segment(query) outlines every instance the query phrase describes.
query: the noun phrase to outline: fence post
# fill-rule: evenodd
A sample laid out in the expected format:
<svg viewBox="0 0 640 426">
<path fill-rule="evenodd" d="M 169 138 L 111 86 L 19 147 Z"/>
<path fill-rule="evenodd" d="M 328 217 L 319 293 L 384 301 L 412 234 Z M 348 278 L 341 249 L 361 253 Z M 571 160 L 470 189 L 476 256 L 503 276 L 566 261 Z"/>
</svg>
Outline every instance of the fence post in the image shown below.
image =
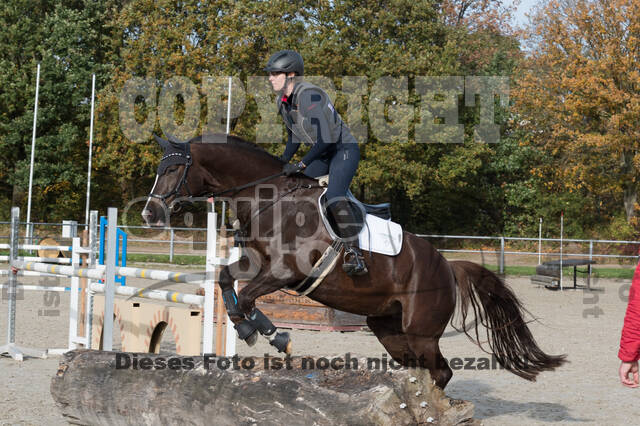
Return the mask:
<svg viewBox="0 0 640 426">
<path fill-rule="evenodd" d="M 593 255 L 593 240 L 590 240 L 589 243 L 589 259 L 591 262 Z"/>
<path fill-rule="evenodd" d="M 174 251 L 174 230 L 172 227 L 170 230 L 170 248 L 169 259 L 170 263 L 173 263 Z"/>
<path fill-rule="evenodd" d="M 539 237 L 538 256 L 538 265 L 542 264 L 541 263 L 542 245 L 542 219 L 540 216 L 539 221 Z"/>
<path fill-rule="evenodd" d="M 499 272 L 500 274 L 504 274 L 504 270 L 505 256 L 504 252 L 505 250 L 505 240 L 503 236 L 500 237 L 500 242 L 501 246 L 500 249 L 499 268 Z"/>
</svg>

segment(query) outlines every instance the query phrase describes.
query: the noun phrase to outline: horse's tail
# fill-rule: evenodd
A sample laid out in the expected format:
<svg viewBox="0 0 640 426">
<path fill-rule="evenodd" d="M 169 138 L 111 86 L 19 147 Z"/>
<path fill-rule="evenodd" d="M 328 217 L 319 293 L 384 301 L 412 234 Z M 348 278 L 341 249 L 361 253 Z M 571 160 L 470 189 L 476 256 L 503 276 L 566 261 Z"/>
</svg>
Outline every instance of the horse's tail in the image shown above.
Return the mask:
<svg viewBox="0 0 640 426">
<path fill-rule="evenodd" d="M 490 349 L 500 364 L 513 373 L 527 380 L 534 381 L 540 372 L 555 369 L 566 362 L 566 355 L 555 356 L 544 353 L 536 342 L 522 315 L 528 313 L 510 288 L 495 274 L 482 266 L 466 261 L 452 261 L 451 263 L 458 285 L 460 296 L 461 330 L 451 322 L 456 330 L 463 332 L 484 350 L 480 341 L 478 328 L 481 323 L 486 329 L 486 336 Z M 467 325 L 466 318 L 469 311 L 470 304 L 476 319 L 474 323 L 475 337 L 469 334 L 470 325 Z"/>
</svg>

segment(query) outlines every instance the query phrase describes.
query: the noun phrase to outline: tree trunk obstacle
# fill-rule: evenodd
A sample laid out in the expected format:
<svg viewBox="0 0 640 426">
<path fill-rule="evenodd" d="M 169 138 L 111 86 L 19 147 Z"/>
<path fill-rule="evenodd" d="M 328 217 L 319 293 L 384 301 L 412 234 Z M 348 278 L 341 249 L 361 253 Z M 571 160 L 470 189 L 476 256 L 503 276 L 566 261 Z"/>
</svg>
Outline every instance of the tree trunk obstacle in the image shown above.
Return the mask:
<svg viewBox="0 0 640 426">
<path fill-rule="evenodd" d="M 416 369 L 384 370 L 367 368 L 367 359 L 358 359 L 358 368 L 319 369 L 321 358 L 314 359 L 316 369 L 303 368 L 301 357 L 291 358 L 291 369 L 265 369 L 265 358 L 236 358 L 236 369 L 231 359 L 216 358 L 190 357 L 81 350 L 65 353 L 51 385 L 51 393 L 64 418 L 72 424 L 207 424 L 226 425 L 249 424 L 270 425 L 280 424 L 303 425 L 414 425 L 418 424 L 453 425 L 480 425 L 473 417 L 473 403 L 448 398 L 443 391 L 433 385 L 428 370 Z M 188 366 L 193 361 L 193 368 L 171 369 L 141 369 L 142 364 L 159 365 L 161 359 L 168 365 Z M 132 363 L 128 368 L 117 368 L 117 356 L 122 367 L 126 358 Z M 267 365 L 274 366 L 276 358 L 267 358 Z M 132 367 L 134 357 L 137 368 Z"/>
</svg>

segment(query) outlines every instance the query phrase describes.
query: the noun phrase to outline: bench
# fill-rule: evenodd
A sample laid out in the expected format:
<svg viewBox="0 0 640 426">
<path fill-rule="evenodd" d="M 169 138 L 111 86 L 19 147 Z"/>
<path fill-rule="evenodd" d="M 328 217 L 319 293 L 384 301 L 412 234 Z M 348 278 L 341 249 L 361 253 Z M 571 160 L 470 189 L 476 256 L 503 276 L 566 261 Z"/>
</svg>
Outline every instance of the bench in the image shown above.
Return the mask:
<svg viewBox="0 0 640 426">
<path fill-rule="evenodd" d="M 531 276 L 531 283 L 545 285 L 545 287 L 555 289 L 561 289 L 560 284 L 560 260 L 556 260 L 552 261 L 546 262 L 536 267 L 536 275 Z M 587 289 L 590 290 L 590 281 L 592 269 L 591 265 L 596 263 L 595 261 L 588 259 L 562 259 L 562 267 L 574 267 L 573 281 L 574 283 L 573 289 L 577 289 L 577 273 L 583 273 L 587 274 Z M 587 266 L 587 271 L 582 271 L 577 269 L 578 266 Z"/>
</svg>

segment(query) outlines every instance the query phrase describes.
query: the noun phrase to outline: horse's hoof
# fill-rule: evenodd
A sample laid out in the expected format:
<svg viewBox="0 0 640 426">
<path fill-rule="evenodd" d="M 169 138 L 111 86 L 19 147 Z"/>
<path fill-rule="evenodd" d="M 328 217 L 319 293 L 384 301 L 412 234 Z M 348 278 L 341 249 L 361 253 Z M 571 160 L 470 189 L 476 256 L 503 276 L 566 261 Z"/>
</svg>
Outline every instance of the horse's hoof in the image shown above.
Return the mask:
<svg viewBox="0 0 640 426">
<path fill-rule="evenodd" d="M 280 352 L 284 352 L 290 355 L 292 350 L 291 347 L 292 343 L 288 332 L 284 332 L 282 333 L 278 333 L 270 340 L 270 344 L 276 348 Z"/>
<path fill-rule="evenodd" d="M 251 336 L 255 335 L 257 330 L 253 323 L 245 319 L 235 324 L 234 327 L 236 330 L 240 339 L 248 342 Z M 254 343 L 256 338 L 258 337 L 254 337 Z"/>
<path fill-rule="evenodd" d="M 244 340 L 247 344 L 250 347 L 256 344 L 258 338 L 258 334 L 257 331 L 254 331 L 253 333 Z"/>
</svg>

